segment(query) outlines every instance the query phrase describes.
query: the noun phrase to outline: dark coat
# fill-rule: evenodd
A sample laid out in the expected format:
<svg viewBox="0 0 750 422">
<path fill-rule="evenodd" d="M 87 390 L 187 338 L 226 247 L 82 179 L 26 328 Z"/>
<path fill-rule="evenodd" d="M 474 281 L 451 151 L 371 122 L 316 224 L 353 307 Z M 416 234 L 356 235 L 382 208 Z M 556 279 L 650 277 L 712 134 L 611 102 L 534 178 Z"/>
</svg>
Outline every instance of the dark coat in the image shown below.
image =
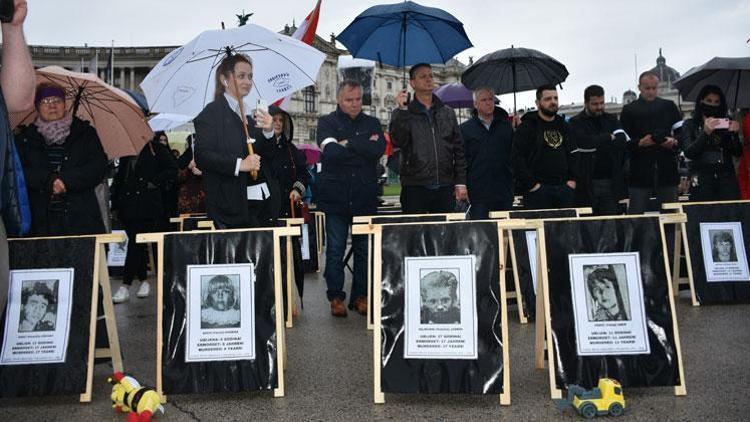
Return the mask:
<svg viewBox="0 0 750 422">
<path fill-rule="evenodd" d="M 347 215 L 371 215 L 377 211 L 377 177 L 376 164 L 385 151 L 385 139 L 378 120 L 361 112 L 353 120 L 338 107 L 335 111 L 318 119 L 317 142 L 322 150 L 321 159 L 322 171 L 317 180 L 318 192 L 317 207 L 324 212 Z M 348 140 L 347 146 L 332 142 L 322 146 L 323 141 L 332 137 L 335 141 Z M 374 136 L 377 140 L 370 140 Z"/>
<path fill-rule="evenodd" d="M 584 110 L 571 119 L 569 123 L 570 132 L 576 141 L 578 148 L 579 177 L 576 188 L 577 193 L 586 206 L 591 206 L 593 195 L 591 182 L 593 177 L 597 159 L 607 158 L 612 165 L 612 179 L 615 198 L 621 199 L 627 197 L 623 168 L 626 149 L 626 136 L 620 133 L 612 139 L 611 134 L 621 127 L 616 116 L 605 112 L 600 116 L 591 116 Z"/>
<path fill-rule="evenodd" d="M 464 145 L 467 173 L 467 185 L 470 202 L 492 202 L 503 201 L 512 203 L 513 189 L 513 183 L 511 167 L 511 155 L 513 136 L 513 130 L 510 123 L 507 119 L 508 115 L 502 108 L 495 108 L 493 120 L 488 130 L 480 119 L 475 109 L 472 118 L 461 124 L 460 129 Z"/>
<path fill-rule="evenodd" d="M 466 164 L 464 156 L 464 147 L 454 110 L 441 102 L 437 96 L 433 95 L 432 118 L 429 117 L 423 105 L 415 98 L 408 105 L 407 110 L 395 110 L 390 123 L 390 135 L 393 146 L 401 149 L 400 168 L 399 172 L 402 185 L 418 186 L 466 184 Z"/>
<path fill-rule="evenodd" d="M 656 176 L 656 186 L 677 186 L 679 179 L 677 164 L 677 156 L 679 152 L 679 146 L 671 151 L 658 145 L 643 147 L 638 146 L 640 139 L 650 133 L 656 142 L 661 143 L 666 136 L 671 136 L 673 125 L 682 120 L 680 113 L 675 104 L 671 101 L 659 98 L 649 102 L 640 98 L 637 100 L 624 106 L 620 118 L 622 126 L 632 140 L 627 144 L 629 157 L 629 173 L 628 182 L 631 187 L 642 188 L 654 187 L 654 177 Z"/>
<path fill-rule="evenodd" d="M 680 141 L 686 157 L 691 160 L 689 164 L 691 172 L 696 173 L 704 172 L 721 174 L 734 177 L 735 173 L 733 157 L 740 157 L 743 151 L 742 144 L 737 133 L 733 133 L 726 130 L 715 130 L 710 137 L 703 130 L 702 125 L 696 125 L 694 119 L 688 119 L 683 124 L 680 134 Z"/>
<path fill-rule="evenodd" d="M 53 174 L 46 148 L 45 140 L 33 124 L 23 129 L 16 139 L 16 143 L 24 171 L 30 202 L 32 217 L 30 236 L 74 235 L 103 233 L 105 230 L 94 188 L 101 183 L 107 170 L 107 159 L 96 131 L 88 122 L 74 118 L 69 135 L 64 142 L 64 157 L 58 176 L 65 184 L 66 192 L 63 196 L 64 206 L 64 215 L 53 222 L 48 213 L 51 195 L 51 185 Z"/>
<path fill-rule="evenodd" d="M 111 189 L 111 193 L 113 210 L 117 211 L 120 221 L 134 221 L 138 220 L 161 221 L 164 217 L 164 207 L 162 196 L 162 191 L 168 190 L 176 183 L 177 173 L 177 166 L 169 148 L 157 142 L 152 141 L 145 145 L 137 157 L 133 156 L 121 158 Z"/>
<path fill-rule="evenodd" d="M 297 190 L 300 196 L 304 196 L 309 179 L 309 174 L 306 168 L 306 157 L 292 142 L 294 130 L 293 122 L 289 114 L 280 109 L 276 108 L 270 112 L 274 115 L 278 113 L 283 115 L 285 123 L 281 134 L 273 139 L 273 146 L 262 159 L 262 165 L 270 167 L 270 174 L 276 181 L 279 187 L 281 204 L 279 217 L 287 218 L 291 216 L 289 197 L 292 190 Z"/>
<path fill-rule="evenodd" d="M 220 227 L 236 228 L 258 226 L 257 217 L 251 212 L 247 197 L 247 186 L 257 182 L 251 180 L 250 173 L 242 172 L 235 175 L 237 159 L 243 159 L 249 155 L 246 138 L 240 118 L 231 108 L 225 98 L 222 96 L 208 104 L 193 121 L 196 130 L 195 155 L 196 164 L 203 173 L 203 181 L 206 194 L 206 206 L 208 217 Z M 254 152 L 262 157 L 271 145 L 270 141 L 266 140 L 261 130 L 257 129 L 252 119 L 248 117 L 248 127 L 251 138 L 255 139 Z M 260 182 L 265 175 L 259 175 Z"/>
</svg>

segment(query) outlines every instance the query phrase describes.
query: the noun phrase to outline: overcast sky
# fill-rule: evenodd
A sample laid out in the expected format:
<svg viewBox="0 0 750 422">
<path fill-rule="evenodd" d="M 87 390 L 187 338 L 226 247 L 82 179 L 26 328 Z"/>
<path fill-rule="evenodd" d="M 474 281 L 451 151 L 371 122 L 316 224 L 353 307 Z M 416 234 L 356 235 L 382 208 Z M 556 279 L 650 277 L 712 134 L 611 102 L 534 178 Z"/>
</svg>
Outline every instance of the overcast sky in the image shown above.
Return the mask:
<svg viewBox="0 0 750 422">
<path fill-rule="evenodd" d="M 511 45 L 537 49 L 554 57 L 566 65 L 570 74 L 560 93 L 561 103 L 582 102 L 582 90 L 593 82 L 605 87 L 607 99 L 615 95 L 619 102 L 625 89 L 636 89 L 635 73 L 653 68 L 660 46 L 669 65 L 681 73 L 716 56 L 750 56 L 750 2 L 746 0 L 543 0 L 419 0 L 420 4 L 444 9 L 461 20 L 474 47 L 458 55 L 463 62 Z M 229 26 L 236 26 L 236 14 L 254 12 L 250 22 L 279 31 L 287 23 L 302 21 L 314 6 L 316 0 L 266 0 L 260 1 L 216 0 L 28 0 L 30 12 L 26 22 L 26 33 L 29 45 L 108 46 L 114 41 L 115 46 L 182 45 L 205 29 L 218 29 L 222 20 Z M 339 34 L 362 10 L 382 2 L 366 0 L 323 0 L 318 33 L 327 39 L 330 33 Z M 531 93 L 519 96 L 519 107 L 533 102 Z M 513 100 L 503 96 L 505 105 Z"/>
</svg>

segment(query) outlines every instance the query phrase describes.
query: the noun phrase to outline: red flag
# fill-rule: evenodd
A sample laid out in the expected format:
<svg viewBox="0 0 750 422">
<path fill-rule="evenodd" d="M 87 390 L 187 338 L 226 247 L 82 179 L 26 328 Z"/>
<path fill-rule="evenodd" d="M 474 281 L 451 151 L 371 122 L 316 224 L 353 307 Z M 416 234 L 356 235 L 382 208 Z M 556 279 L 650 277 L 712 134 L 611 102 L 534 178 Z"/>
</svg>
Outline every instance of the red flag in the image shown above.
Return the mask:
<svg viewBox="0 0 750 422">
<path fill-rule="evenodd" d="M 295 31 L 291 36 L 291 37 L 299 40 L 309 45 L 312 45 L 314 41 L 320 13 L 321 0 L 318 0 L 315 7 Z M 285 110 L 288 106 L 291 98 L 291 93 L 290 95 L 275 102 L 274 105 L 275 105 Z"/>
</svg>

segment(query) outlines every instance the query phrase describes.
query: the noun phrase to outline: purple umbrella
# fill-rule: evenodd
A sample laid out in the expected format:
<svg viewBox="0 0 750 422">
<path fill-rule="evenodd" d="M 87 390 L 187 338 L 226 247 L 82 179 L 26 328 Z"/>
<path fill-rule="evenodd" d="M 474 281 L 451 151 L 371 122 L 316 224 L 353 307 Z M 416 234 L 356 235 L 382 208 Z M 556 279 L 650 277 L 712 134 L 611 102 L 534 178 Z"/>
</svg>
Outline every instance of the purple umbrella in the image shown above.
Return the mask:
<svg viewBox="0 0 750 422">
<path fill-rule="evenodd" d="M 313 164 L 317 163 L 320 159 L 321 151 L 317 145 L 311 144 L 305 144 L 299 143 L 301 144 L 297 144 L 297 148 L 305 154 L 307 164 Z"/>
<path fill-rule="evenodd" d="M 454 108 L 468 108 L 473 107 L 473 97 L 472 92 L 459 82 L 442 85 L 433 92 L 444 104 Z"/>
</svg>

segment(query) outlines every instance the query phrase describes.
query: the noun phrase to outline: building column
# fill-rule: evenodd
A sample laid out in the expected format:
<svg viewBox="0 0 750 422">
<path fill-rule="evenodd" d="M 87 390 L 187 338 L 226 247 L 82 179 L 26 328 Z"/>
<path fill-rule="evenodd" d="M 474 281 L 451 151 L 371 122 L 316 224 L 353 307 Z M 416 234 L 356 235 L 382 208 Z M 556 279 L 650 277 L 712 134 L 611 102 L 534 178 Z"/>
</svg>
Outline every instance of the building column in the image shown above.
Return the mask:
<svg viewBox="0 0 750 422">
<path fill-rule="evenodd" d="M 125 68 L 123 67 L 124 68 L 120 68 L 120 87 L 123 89 L 125 89 L 126 85 L 125 84 Z"/>
<path fill-rule="evenodd" d="M 130 69 L 130 88 L 131 90 L 135 90 L 135 69 L 136 68 L 132 67 Z"/>
</svg>

